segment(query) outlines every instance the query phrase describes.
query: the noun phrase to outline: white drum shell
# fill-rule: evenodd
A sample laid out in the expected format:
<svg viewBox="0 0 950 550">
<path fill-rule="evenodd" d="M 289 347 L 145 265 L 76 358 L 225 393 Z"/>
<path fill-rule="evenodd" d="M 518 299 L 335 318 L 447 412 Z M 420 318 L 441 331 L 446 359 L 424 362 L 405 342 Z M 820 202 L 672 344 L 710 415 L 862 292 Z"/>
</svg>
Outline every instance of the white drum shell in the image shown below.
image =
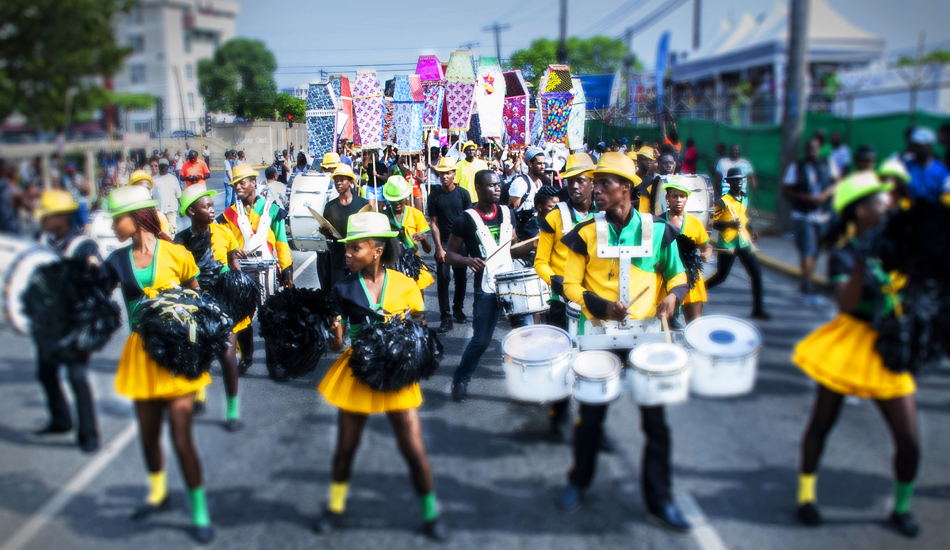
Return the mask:
<svg viewBox="0 0 950 550">
<path fill-rule="evenodd" d="M 25 335 L 30 333 L 30 322 L 24 311 L 21 296 L 28 286 L 36 269 L 43 265 L 59 261 L 59 255 L 51 249 L 41 247 L 34 242 L 9 237 L 0 235 L 0 311 L 2 311 L 2 324 L 8 323 L 18 332 Z"/>
<path fill-rule="evenodd" d="M 687 338 L 686 342 L 689 350 L 693 372 L 690 383 L 690 391 L 695 395 L 709 397 L 734 397 L 748 394 L 754 390 L 761 344 L 761 337 L 754 325 L 743 320 L 728 316 L 706 316 L 698 319 L 692 323 L 701 321 L 708 322 L 730 323 L 743 325 L 744 330 L 754 332 L 757 342 L 748 353 L 725 355 L 701 350 Z"/>
<path fill-rule="evenodd" d="M 566 306 L 566 314 L 568 325 L 568 332 L 575 346 L 577 346 L 579 326 L 581 313 L 580 305 L 570 301 Z"/>
<path fill-rule="evenodd" d="M 503 366 L 506 377 L 506 384 L 509 396 L 513 399 L 526 402 L 541 403 L 563 399 L 571 395 L 573 376 L 571 369 L 572 349 L 566 332 L 556 327 L 543 326 L 554 334 L 560 333 L 559 339 L 563 340 L 562 351 L 553 355 L 550 359 L 534 360 L 515 356 L 508 341 L 510 337 L 538 328 L 533 325 L 517 329 L 509 333 L 502 342 Z M 544 342 L 539 342 L 538 346 L 544 346 Z"/>
<path fill-rule="evenodd" d="M 302 251 L 313 250 L 324 252 L 328 250 L 325 237 L 319 232 L 319 225 L 310 212 L 310 208 L 322 215 L 326 205 L 334 191 L 333 182 L 329 174 L 308 174 L 298 175 L 294 180 L 288 204 L 288 240 L 291 247 L 295 250 Z"/>
<path fill-rule="evenodd" d="M 130 239 L 123 241 L 119 241 L 112 229 L 112 218 L 102 211 L 97 211 L 92 214 L 91 220 L 87 223 L 85 232 L 95 241 L 99 248 L 102 257 L 106 258 L 114 251 L 131 243 Z M 170 236 L 174 239 L 174 234 Z"/>
<path fill-rule="evenodd" d="M 637 405 L 646 406 L 666 405 L 684 402 L 688 399 L 691 369 L 689 363 L 689 357 L 685 352 L 681 364 L 668 371 L 658 370 L 652 370 L 649 366 L 637 364 L 635 358 L 638 352 L 646 347 L 675 346 L 671 344 L 661 343 L 654 343 L 645 345 L 630 352 L 628 359 L 630 365 L 627 375 L 633 400 Z"/>
<path fill-rule="evenodd" d="M 551 296 L 550 288 L 537 274 L 533 269 L 523 269 L 502 273 L 495 276 L 496 296 L 503 316 L 507 318 L 543 312 L 550 310 L 548 302 Z"/>
<path fill-rule="evenodd" d="M 607 404 L 620 398 L 623 392 L 623 373 L 619 359 L 609 357 L 611 352 L 594 351 L 579 353 L 575 359 L 575 364 L 579 361 L 600 355 L 604 355 L 604 360 L 616 363 L 616 369 L 608 375 L 600 377 L 588 377 L 574 369 L 573 397 L 580 403 L 594 405 Z"/>
</svg>

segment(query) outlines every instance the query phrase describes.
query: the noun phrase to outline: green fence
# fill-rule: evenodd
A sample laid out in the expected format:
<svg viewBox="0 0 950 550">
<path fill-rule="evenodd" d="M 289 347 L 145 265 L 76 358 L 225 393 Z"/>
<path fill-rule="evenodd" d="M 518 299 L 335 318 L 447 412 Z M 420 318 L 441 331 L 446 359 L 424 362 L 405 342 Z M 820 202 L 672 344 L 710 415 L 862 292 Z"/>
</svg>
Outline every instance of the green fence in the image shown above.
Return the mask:
<svg viewBox="0 0 950 550">
<path fill-rule="evenodd" d="M 693 137 L 700 155 L 698 171 L 712 174 L 718 158 L 715 152 L 717 143 L 740 144 L 743 157 L 748 158 L 755 168 L 760 191 L 759 199 L 753 199 L 753 205 L 763 217 L 773 217 L 777 209 L 779 180 L 784 171 L 780 165 L 781 147 L 781 129 L 779 125 L 732 126 L 708 120 L 679 118 L 677 124 L 681 141 Z M 879 160 L 904 148 L 904 133 L 910 122 L 909 114 L 902 114 L 854 119 L 839 118 L 825 113 L 807 113 L 803 136 L 810 136 L 816 130 L 823 127 L 829 134 L 835 130 L 841 131 L 845 143 L 849 144 L 853 152 L 859 145 L 868 144 L 876 149 Z M 624 137 L 631 141 L 637 136 L 648 143 L 662 139 L 659 128 L 643 126 L 616 126 L 589 119 L 586 125 L 586 136 L 589 144 Z M 916 115 L 916 124 L 936 129 L 943 124 L 950 122 L 950 117 L 941 117 L 921 112 Z"/>
</svg>

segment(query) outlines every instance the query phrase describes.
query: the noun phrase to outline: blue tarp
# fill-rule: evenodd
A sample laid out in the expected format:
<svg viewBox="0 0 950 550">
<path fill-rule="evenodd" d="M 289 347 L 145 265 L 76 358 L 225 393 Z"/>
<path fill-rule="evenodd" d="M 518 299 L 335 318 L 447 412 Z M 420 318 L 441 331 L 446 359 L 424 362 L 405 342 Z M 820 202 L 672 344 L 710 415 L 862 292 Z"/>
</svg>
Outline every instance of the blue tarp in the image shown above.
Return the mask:
<svg viewBox="0 0 950 550">
<path fill-rule="evenodd" d="M 588 110 L 595 109 L 608 109 L 611 105 L 611 93 L 615 83 L 616 74 L 607 74 L 605 75 L 581 75 L 577 76 L 581 81 L 586 99 L 586 107 Z"/>
</svg>

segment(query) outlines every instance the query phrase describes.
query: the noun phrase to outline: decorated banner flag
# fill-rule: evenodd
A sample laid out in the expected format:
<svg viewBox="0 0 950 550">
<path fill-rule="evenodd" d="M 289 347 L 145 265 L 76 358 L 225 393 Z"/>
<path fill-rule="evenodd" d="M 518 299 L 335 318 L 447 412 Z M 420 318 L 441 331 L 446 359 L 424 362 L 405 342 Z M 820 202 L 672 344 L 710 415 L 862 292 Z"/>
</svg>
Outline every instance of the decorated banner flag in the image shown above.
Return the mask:
<svg viewBox="0 0 950 550">
<path fill-rule="evenodd" d="M 506 83 L 505 78 L 500 68 L 497 58 L 488 58 L 484 57 L 480 59 L 475 90 L 475 96 L 478 112 L 482 138 L 501 138 L 504 130 L 504 122 L 503 115 L 506 93 Z"/>
<path fill-rule="evenodd" d="M 445 76 L 441 64 L 436 56 L 420 56 L 417 63 L 416 72 L 422 85 L 424 107 L 423 112 L 423 129 L 435 129 L 439 127 L 443 108 L 445 88 Z"/>
<path fill-rule="evenodd" d="M 415 153 L 422 152 L 423 126 L 424 90 L 418 75 L 398 75 L 395 79 L 393 102 L 394 110 L 394 125 L 396 136 L 396 145 L 400 153 Z"/>
<path fill-rule="evenodd" d="M 468 130 L 473 106 L 476 81 L 471 50 L 456 50 L 451 54 L 445 76 L 446 81 L 445 90 L 445 109 L 448 119 L 448 130 L 453 131 L 463 131 Z"/>
<path fill-rule="evenodd" d="M 520 70 L 503 72 L 506 88 L 506 93 L 503 110 L 503 120 L 508 138 L 509 145 L 513 147 L 520 147 L 530 144 L 529 123 L 529 115 L 528 88 Z"/>
<path fill-rule="evenodd" d="M 543 140 L 547 143 L 556 143 L 567 144 L 567 128 L 573 101 L 573 81 L 568 65 L 551 65 L 546 70 L 539 83 L 539 106 L 543 114 Z"/>
<path fill-rule="evenodd" d="M 336 118 L 337 112 L 335 95 L 331 82 L 309 84 L 305 115 L 307 125 L 308 143 L 307 151 L 310 157 L 322 157 L 325 153 L 334 151 L 335 139 Z"/>
<path fill-rule="evenodd" d="M 358 71 L 353 88 L 353 103 L 356 121 L 360 139 L 360 146 L 363 150 L 370 149 L 379 149 L 382 145 L 382 137 L 384 110 L 382 89 L 380 85 L 375 71 Z"/>
<path fill-rule="evenodd" d="M 338 75 L 330 76 L 330 82 L 333 89 L 336 101 L 337 117 L 336 133 L 338 138 L 343 139 L 353 139 L 353 118 L 352 97 L 349 80 L 346 76 Z"/>
<path fill-rule="evenodd" d="M 570 115 L 568 122 L 567 137 L 568 148 L 572 150 L 581 149 L 583 145 L 586 117 L 586 98 L 580 78 L 572 78 L 573 86 L 573 100 Z"/>
</svg>

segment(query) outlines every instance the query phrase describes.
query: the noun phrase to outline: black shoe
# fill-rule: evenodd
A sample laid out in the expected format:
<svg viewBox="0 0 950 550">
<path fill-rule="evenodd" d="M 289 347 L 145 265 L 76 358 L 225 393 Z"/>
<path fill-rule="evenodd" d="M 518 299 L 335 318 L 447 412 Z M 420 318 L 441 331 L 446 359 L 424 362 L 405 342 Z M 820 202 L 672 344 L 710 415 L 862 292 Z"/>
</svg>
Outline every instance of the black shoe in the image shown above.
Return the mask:
<svg viewBox="0 0 950 550">
<path fill-rule="evenodd" d="M 446 333 L 452 330 L 453 324 L 451 320 L 442 320 L 439 327 L 436 332 L 442 334 Z"/>
<path fill-rule="evenodd" d="M 907 537 L 914 538 L 918 536 L 920 532 L 920 527 L 909 512 L 901 513 L 893 512 L 889 518 L 889 522 L 898 532 Z"/>
<path fill-rule="evenodd" d="M 192 537 L 200 544 L 209 544 L 214 538 L 214 531 L 211 525 L 207 526 L 194 526 L 191 531 Z"/>
<path fill-rule="evenodd" d="M 752 311 L 751 318 L 764 321 L 772 321 L 772 316 L 768 313 L 763 310 L 761 311 Z"/>
<path fill-rule="evenodd" d="M 461 382 L 453 381 L 451 392 L 453 400 L 458 403 L 465 403 L 467 396 L 467 383 Z"/>
<path fill-rule="evenodd" d="M 99 446 L 99 441 L 98 437 L 94 436 L 92 437 L 86 438 L 79 441 L 79 446 L 81 450 L 85 453 L 89 454 L 93 453 L 98 450 Z"/>
<path fill-rule="evenodd" d="M 242 359 L 238 364 L 238 372 L 239 376 L 244 376 L 250 369 L 253 365 L 253 362 L 248 362 Z"/>
<path fill-rule="evenodd" d="M 39 430 L 33 432 L 33 435 L 38 436 L 52 435 L 56 434 L 67 433 L 72 431 L 72 425 L 57 425 L 52 423 Z"/>
<path fill-rule="evenodd" d="M 318 534 L 328 534 L 342 526 L 342 522 L 343 514 L 334 513 L 328 510 L 324 510 L 323 514 L 314 520 L 311 525 L 313 531 Z"/>
<path fill-rule="evenodd" d="M 547 441 L 554 443 L 564 443 L 567 439 L 563 428 L 560 424 L 552 422 L 547 433 Z"/>
<path fill-rule="evenodd" d="M 170 509 L 170 498 L 166 496 L 166 497 L 159 505 L 146 504 L 136 509 L 129 518 L 135 521 L 143 520 L 154 514 L 167 511 Z"/>
<path fill-rule="evenodd" d="M 808 502 L 808 503 L 801 505 L 797 508 L 796 515 L 797 518 L 800 523 L 807 526 L 817 526 L 823 523 L 822 517 L 816 503 L 812 502 Z"/>
<path fill-rule="evenodd" d="M 243 422 L 238 419 L 227 419 L 223 424 L 224 429 L 229 432 L 236 432 L 242 430 L 244 426 Z"/>
<path fill-rule="evenodd" d="M 684 326 L 682 325 L 677 317 L 674 316 L 669 318 L 668 323 L 668 328 L 671 330 L 684 330 Z"/>
<path fill-rule="evenodd" d="M 656 511 L 648 513 L 648 520 L 658 526 L 665 529 L 673 532 L 682 534 L 687 533 L 692 529 L 691 525 L 683 518 L 682 514 L 677 507 L 672 501 L 667 501 L 660 505 Z"/>
<path fill-rule="evenodd" d="M 461 312 L 458 312 L 453 315 L 454 321 L 460 324 L 464 324 L 468 323 L 469 319 L 468 318 L 465 314 Z"/>
<path fill-rule="evenodd" d="M 203 401 L 194 400 L 192 416 L 200 416 L 206 414 L 206 403 Z"/>
<path fill-rule="evenodd" d="M 579 508 L 582 495 L 582 491 L 580 487 L 569 483 L 562 491 L 557 500 L 556 504 L 559 509 L 569 512 L 577 510 Z"/>
<path fill-rule="evenodd" d="M 618 446 L 614 438 L 609 435 L 606 431 L 602 431 L 600 439 L 599 448 L 600 451 L 608 454 L 612 454 L 617 452 Z"/>
<path fill-rule="evenodd" d="M 431 521 L 424 523 L 423 528 L 423 533 L 428 537 L 436 541 L 443 542 L 449 540 L 449 532 L 446 524 L 439 516 L 437 518 Z"/>
<path fill-rule="evenodd" d="M 278 367 L 269 371 L 269 378 L 274 381 L 280 383 L 287 383 L 290 379 L 289 375 L 282 368 Z"/>
</svg>

